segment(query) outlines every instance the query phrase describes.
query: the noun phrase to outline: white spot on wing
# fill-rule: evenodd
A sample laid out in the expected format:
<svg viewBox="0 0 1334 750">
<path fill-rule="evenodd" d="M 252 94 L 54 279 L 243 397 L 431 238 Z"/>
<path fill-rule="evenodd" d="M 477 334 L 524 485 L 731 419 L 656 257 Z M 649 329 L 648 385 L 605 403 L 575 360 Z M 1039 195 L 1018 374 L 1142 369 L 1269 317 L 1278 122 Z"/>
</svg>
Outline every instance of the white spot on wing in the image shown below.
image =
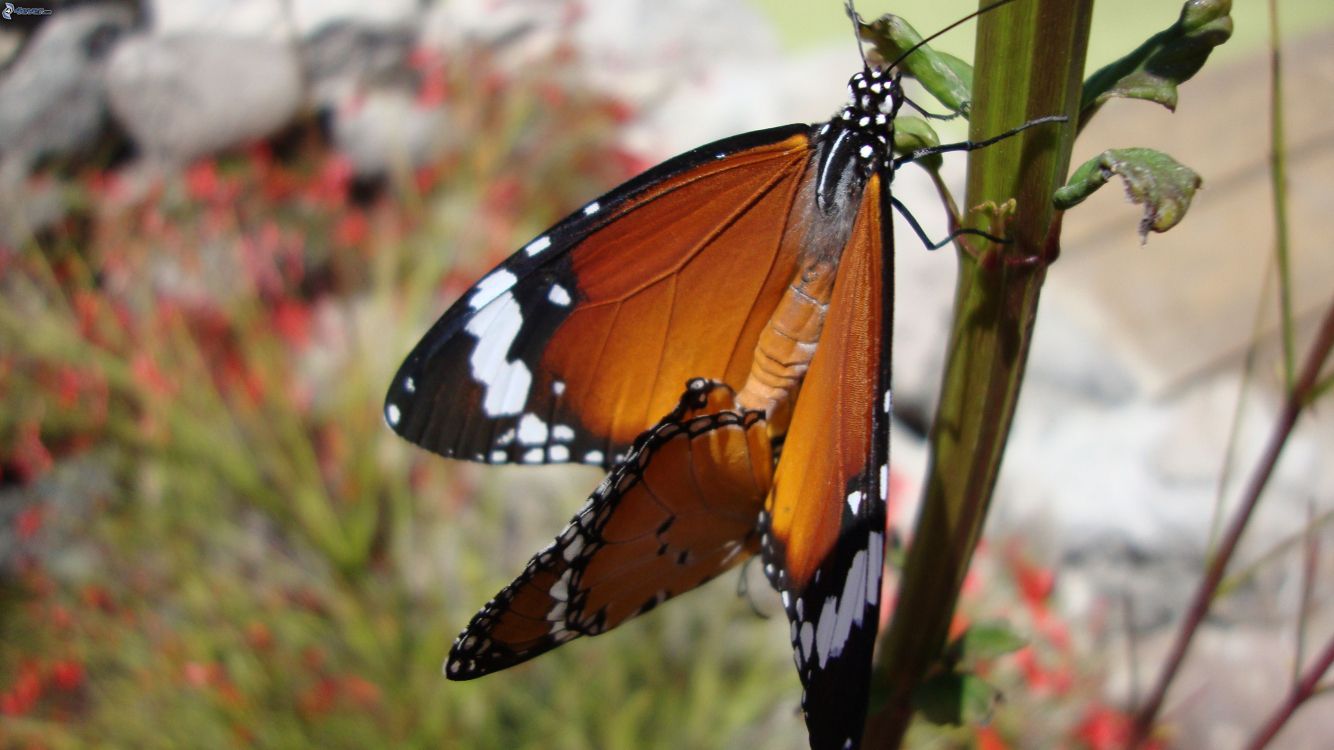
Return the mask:
<svg viewBox="0 0 1334 750">
<path fill-rule="evenodd" d="M 574 561 L 584 547 L 584 542 L 582 537 L 574 536 L 562 552 L 562 557 L 568 562 Z"/>
<path fill-rule="evenodd" d="M 888 498 L 888 469 L 887 464 L 882 464 L 879 473 L 879 496 L 882 501 L 886 501 Z"/>
<path fill-rule="evenodd" d="M 512 295 L 507 291 L 502 293 L 496 303 L 482 308 L 465 324 L 465 331 L 476 339 L 477 343 L 469 359 L 473 378 L 485 388 L 483 408 L 487 415 L 494 417 L 520 413 L 526 401 L 532 375 L 522 361 L 507 361 L 508 352 L 523 325 L 522 315 Z M 474 301 L 483 291 L 480 286 Z M 491 278 L 505 272 L 493 273 Z"/>
<path fill-rule="evenodd" d="M 387 404 L 385 412 L 386 418 L 390 426 L 397 426 L 401 418 L 401 412 L 398 406 L 394 404 Z"/>
<path fill-rule="evenodd" d="M 404 386 L 405 390 L 409 393 L 415 393 L 416 388 L 414 379 L 412 377 L 408 377 L 405 379 Z"/>
<path fill-rule="evenodd" d="M 542 448 L 531 448 L 523 454 L 522 461 L 529 464 L 542 463 L 544 459 L 544 452 Z"/>
<path fill-rule="evenodd" d="M 558 601 L 546 615 L 546 619 L 551 622 L 561 622 L 564 620 L 566 611 L 566 603 L 563 601 Z"/>
<path fill-rule="evenodd" d="M 492 463 L 503 463 L 507 458 L 508 454 L 502 450 L 493 450 L 490 455 L 490 459 Z"/>
<path fill-rule="evenodd" d="M 587 452 L 583 459 L 585 463 L 596 464 L 602 463 L 604 457 L 601 451 L 594 450 Z"/>
<path fill-rule="evenodd" d="M 567 446 L 561 445 L 554 445 L 548 448 L 549 459 L 554 462 L 565 462 L 569 460 L 569 450 Z"/>
<path fill-rule="evenodd" d="M 566 384 L 562 381 L 554 381 L 552 384 L 552 391 L 554 395 L 559 396 L 563 394 L 566 388 Z"/>
<path fill-rule="evenodd" d="M 521 444 L 528 445 L 539 445 L 546 442 L 548 435 L 548 428 L 545 422 L 533 414 L 524 414 L 518 425 L 518 438 Z"/>
<path fill-rule="evenodd" d="M 601 207 L 598 201 L 594 201 L 587 205 L 583 210 L 583 214 L 587 216 L 591 216 L 597 213 Z"/>
<path fill-rule="evenodd" d="M 559 284 L 553 284 L 548 293 L 548 300 L 553 304 L 563 307 L 568 306 L 571 302 L 571 298 L 567 290 Z"/>
<path fill-rule="evenodd" d="M 859 512 L 860 505 L 863 499 L 863 493 L 859 490 L 855 490 L 847 495 L 846 501 L 852 514 L 855 515 Z"/>
<path fill-rule="evenodd" d="M 888 414 L 892 412 L 892 393 L 890 390 L 886 390 L 883 397 L 883 411 Z"/>
<path fill-rule="evenodd" d="M 514 274 L 504 269 L 500 269 L 482 279 L 476 286 L 473 294 L 469 301 L 469 306 L 475 309 L 480 309 L 510 290 L 518 279 Z"/>
<path fill-rule="evenodd" d="M 883 537 L 880 532 L 873 532 L 869 535 L 868 544 L 868 553 L 866 598 L 868 605 L 876 606 L 880 591 L 880 579 L 882 575 L 884 544 Z"/>
<path fill-rule="evenodd" d="M 574 430 L 570 426 L 558 424 L 552 430 L 552 436 L 555 441 L 564 442 L 568 442 L 573 440 L 575 436 Z"/>
<path fill-rule="evenodd" d="M 859 153 L 862 158 L 869 158 L 873 152 L 873 147 L 869 145 L 864 145 L 859 149 Z"/>
<path fill-rule="evenodd" d="M 816 636 L 816 645 L 820 668 L 825 667 L 829 659 L 840 655 L 851 633 L 852 627 L 862 623 L 865 607 L 868 573 L 868 555 L 866 549 L 855 553 L 840 597 L 831 596 L 826 599 L 820 614 Z"/>
<path fill-rule="evenodd" d="M 803 661 L 808 661 L 812 656 L 812 643 L 814 636 L 814 629 L 811 623 L 809 621 L 802 623 L 800 634 L 800 642 Z"/>
<path fill-rule="evenodd" d="M 551 247 L 551 241 L 549 237 L 545 235 L 536 239 L 527 245 L 524 249 L 528 256 L 533 256 L 538 254 Z"/>
<path fill-rule="evenodd" d="M 570 576 L 572 571 L 568 570 L 551 586 L 548 593 L 554 599 L 563 601 L 568 599 Z"/>
</svg>

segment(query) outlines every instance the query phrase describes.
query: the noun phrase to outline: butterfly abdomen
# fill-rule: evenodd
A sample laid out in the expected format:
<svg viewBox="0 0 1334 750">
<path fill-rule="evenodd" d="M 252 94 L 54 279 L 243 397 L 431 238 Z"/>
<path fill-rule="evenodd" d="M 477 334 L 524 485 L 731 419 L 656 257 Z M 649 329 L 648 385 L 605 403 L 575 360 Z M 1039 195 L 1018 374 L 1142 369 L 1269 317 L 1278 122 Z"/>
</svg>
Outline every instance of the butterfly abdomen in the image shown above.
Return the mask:
<svg viewBox="0 0 1334 750">
<path fill-rule="evenodd" d="M 752 367 L 746 382 L 737 397 L 737 404 L 746 409 L 760 410 L 771 417 L 780 404 L 792 400 L 817 348 L 832 291 L 836 268 L 828 262 L 817 262 L 803 271 L 788 288 L 757 342 Z"/>
</svg>

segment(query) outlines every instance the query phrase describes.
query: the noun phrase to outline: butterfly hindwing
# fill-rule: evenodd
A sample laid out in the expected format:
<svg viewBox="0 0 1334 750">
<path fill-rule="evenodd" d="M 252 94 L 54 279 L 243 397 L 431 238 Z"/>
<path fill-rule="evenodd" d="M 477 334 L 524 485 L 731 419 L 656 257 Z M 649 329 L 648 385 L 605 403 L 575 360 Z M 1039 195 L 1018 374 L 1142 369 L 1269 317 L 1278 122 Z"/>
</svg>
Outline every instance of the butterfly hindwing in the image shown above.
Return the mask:
<svg viewBox="0 0 1334 750">
<path fill-rule="evenodd" d="M 445 669 L 451 679 L 471 679 L 525 661 L 578 636 L 600 634 L 674 596 L 689 591 L 758 551 L 757 518 L 772 480 L 773 457 L 762 412 L 737 410 L 733 389 L 719 382 L 693 379 L 674 410 L 639 438 L 554 543 L 533 557 L 522 574 L 479 612 L 455 642 Z"/>
<path fill-rule="evenodd" d="M 635 438 L 675 405 L 682 381 L 704 374 L 737 387 L 746 375 L 756 338 L 796 267 L 800 241 L 790 219 L 809 156 L 809 128 L 797 124 L 725 139 L 672 159 L 585 206 L 518 251 L 469 290 L 436 323 L 400 367 L 386 398 L 385 418 L 400 435 L 444 456 L 495 463 L 586 463 L 611 468 Z"/>
<path fill-rule="evenodd" d="M 879 175 L 867 182 L 850 238 L 843 251 L 821 339 L 800 390 L 761 524 L 766 574 L 780 594 L 789 619 L 795 660 L 804 687 L 803 706 L 813 749 L 857 747 L 865 719 L 872 652 L 877 631 L 884 546 L 885 506 L 883 495 L 888 456 L 889 351 L 883 338 L 889 326 L 893 268 L 883 249 L 890 241 Z"/>
</svg>

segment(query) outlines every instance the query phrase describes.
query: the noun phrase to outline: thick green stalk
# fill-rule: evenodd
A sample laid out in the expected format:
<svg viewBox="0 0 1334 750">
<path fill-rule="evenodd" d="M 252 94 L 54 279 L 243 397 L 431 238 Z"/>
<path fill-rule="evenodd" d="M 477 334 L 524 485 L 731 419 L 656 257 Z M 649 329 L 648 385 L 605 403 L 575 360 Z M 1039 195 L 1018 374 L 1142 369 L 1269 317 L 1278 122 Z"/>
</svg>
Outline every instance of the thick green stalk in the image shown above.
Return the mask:
<svg viewBox="0 0 1334 750">
<path fill-rule="evenodd" d="M 911 717 L 911 693 L 938 660 L 947 637 L 957 596 L 984 522 L 1018 396 L 1045 268 L 1058 251 L 1060 218 L 1052 205 L 1052 195 L 1066 177 L 1074 134 L 1093 0 L 1028 0 L 982 15 L 977 38 L 970 137 L 977 141 L 1044 115 L 1065 114 L 1070 123 L 1038 126 L 1001 143 L 970 154 L 966 207 L 1016 200 L 1016 212 L 1008 222 L 981 227 L 1013 239 L 1004 246 L 971 243 L 960 251 L 954 318 L 941 397 L 932 433 L 932 456 L 922 508 L 909 550 L 893 620 L 882 644 L 882 663 L 888 676 L 888 705 L 871 722 L 868 747 L 897 747 Z"/>
</svg>

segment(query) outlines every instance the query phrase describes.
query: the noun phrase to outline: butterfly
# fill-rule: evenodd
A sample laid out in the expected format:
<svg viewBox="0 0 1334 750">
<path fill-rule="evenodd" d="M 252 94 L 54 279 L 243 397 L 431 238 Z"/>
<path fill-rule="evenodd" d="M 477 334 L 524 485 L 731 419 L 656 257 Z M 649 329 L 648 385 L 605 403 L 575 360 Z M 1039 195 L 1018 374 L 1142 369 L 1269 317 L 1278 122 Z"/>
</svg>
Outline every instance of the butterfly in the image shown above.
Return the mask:
<svg viewBox="0 0 1334 750">
<path fill-rule="evenodd" d="M 849 81 L 850 102 L 827 123 L 770 128 L 723 139 L 669 160 L 588 203 L 522 247 L 465 293 L 428 331 L 393 378 L 384 406 L 385 419 L 396 433 L 445 457 L 499 464 L 589 463 L 609 472 L 568 526 L 472 619 L 452 647 L 444 672 L 450 679 L 473 679 L 524 662 L 579 636 L 599 634 L 719 575 L 757 553 L 786 611 L 812 748 L 856 747 L 861 739 L 880 604 L 891 408 L 892 210 L 905 211 L 889 189 L 897 168 L 934 153 L 980 148 L 1047 119 L 1033 121 L 989 140 L 925 148 L 894 156 L 894 119 L 905 102 L 899 71 L 865 64 Z"/>
</svg>

